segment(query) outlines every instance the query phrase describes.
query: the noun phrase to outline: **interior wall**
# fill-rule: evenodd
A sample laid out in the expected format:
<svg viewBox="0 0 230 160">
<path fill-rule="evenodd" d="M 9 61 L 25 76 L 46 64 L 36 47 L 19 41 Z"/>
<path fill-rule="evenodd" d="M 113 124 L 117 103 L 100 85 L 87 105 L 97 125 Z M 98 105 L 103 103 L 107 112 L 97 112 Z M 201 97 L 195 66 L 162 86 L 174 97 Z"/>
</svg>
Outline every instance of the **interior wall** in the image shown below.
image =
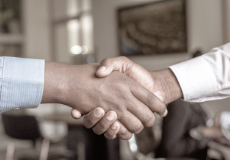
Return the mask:
<svg viewBox="0 0 230 160">
<path fill-rule="evenodd" d="M 226 42 L 230 42 L 230 1 L 228 0 L 222 0 L 225 1 L 226 7 L 225 5 L 226 9 L 226 14 L 225 18 L 227 19 L 223 20 L 226 22 L 226 33 L 223 34 L 226 34 Z"/>
<path fill-rule="evenodd" d="M 30 58 L 36 58 L 40 59 L 51 60 L 51 40 L 50 42 L 51 35 L 50 28 L 51 30 L 49 3 L 49 1 L 45 0 L 23 0 L 23 16 L 24 22 L 23 20 L 24 32 L 24 37 L 25 41 L 24 48 L 24 53 L 25 57 Z"/>
<path fill-rule="evenodd" d="M 142 56 L 128 57 L 132 60 L 142 65 L 146 68 L 150 70 L 154 70 L 164 68 L 168 66 L 190 58 L 190 53 L 197 49 L 201 49 L 203 52 L 207 52 L 212 48 L 221 45 L 223 40 L 222 36 L 221 1 L 211 0 L 203 0 L 201 1 L 197 0 L 189 1 L 187 0 L 187 5 L 188 47 L 189 52 L 183 54 L 166 55 L 158 56 Z M 118 7 L 131 5 L 136 4 L 141 2 L 137 0 L 118 0 L 114 1 L 100 0 L 95 0 L 97 1 L 92 1 L 93 5 L 94 25 L 94 31 L 95 51 L 97 55 L 97 60 L 98 62 L 105 58 L 119 56 L 118 50 L 117 37 L 117 29 L 116 10 Z M 155 0 L 142 0 L 141 3 L 151 2 Z"/>
</svg>

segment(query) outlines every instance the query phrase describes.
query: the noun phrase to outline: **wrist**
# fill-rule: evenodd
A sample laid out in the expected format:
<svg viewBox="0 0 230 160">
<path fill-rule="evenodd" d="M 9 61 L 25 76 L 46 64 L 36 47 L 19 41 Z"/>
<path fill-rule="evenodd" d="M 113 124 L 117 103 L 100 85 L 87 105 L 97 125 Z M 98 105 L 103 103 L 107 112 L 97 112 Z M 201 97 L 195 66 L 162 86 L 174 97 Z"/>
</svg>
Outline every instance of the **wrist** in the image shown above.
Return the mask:
<svg viewBox="0 0 230 160">
<path fill-rule="evenodd" d="M 158 85 L 161 86 L 162 90 L 163 93 L 164 91 L 164 100 L 165 104 L 169 103 L 183 97 L 182 91 L 178 81 L 176 77 L 172 71 L 168 68 L 168 69 L 161 70 L 156 72 L 154 72 L 154 77 L 157 78 Z"/>
<path fill-rule="evenodd" d="M 67 73 L 68 67 L 69 66 L 64 64 L 52 62 L 45 62 L 45 68 L 44 85 L 42 101 L 42 103 L 57 103 L 66 104 L 65 101 L 65 100 L 67 96 L 68 86 L 68 80 L 66 75 L 68 72 Z"/>
</svg>

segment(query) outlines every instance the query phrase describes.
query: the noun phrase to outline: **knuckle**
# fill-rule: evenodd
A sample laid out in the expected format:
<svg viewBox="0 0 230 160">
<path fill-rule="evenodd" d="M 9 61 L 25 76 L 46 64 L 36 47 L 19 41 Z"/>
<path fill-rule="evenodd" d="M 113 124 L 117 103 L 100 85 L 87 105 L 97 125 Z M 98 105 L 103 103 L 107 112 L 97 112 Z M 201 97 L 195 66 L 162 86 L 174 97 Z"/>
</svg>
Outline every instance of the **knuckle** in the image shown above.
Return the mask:
<svg viewBox="0 0 230 160">
<path fill-rule="evenodd" d="M 105 136 L 106 134 L 109 139 L 114 139 L 113 137 L 115 137 L 117 135 L 112 132 L 107 132 L 106 131 Z M 109 138 L 109 137 L 110 137 L 111 138 Z"/>
<path fill-rule="evenodd" d="M 91 126 L 95 125 L 96 123 L 93 119 L 93 118 L 89 116 L 90 117 L 85 117 L 85 120 L 88 125 Z"/>
<path fill-rule="evenodd" d="M 135 132 L 133 133 L 137 134 L 141 132 L 144 128 L 143 124 L 141 127 L 142 128 L 140 128 Z"/>
<path fill-rule="evenodd" d="M 161 115 L 163 115 L 166 110 L 166 108 L 167 107 L 163 106 L 161 108 Z"/>
<path fill-rule="evenodd" d="M 91 130 L 93 130 L 95 134 L 100 135 L 103 133 L 101 132 L 95 127 Z"/>
<path fill-rule="evenodd" d="M 155 118 L 154 114 L 151 114 L 151 116 L 146 116 L 146 121 L 143 123 L 145 127 L 149 127 L 153 126 L 155 122 Z"/>
<path fill-rule="evenodd" d="M 165 111 L 166 109 L 166 108 L 165 104 L 161 103 L 157 103 L 158 107 L 159 105 L 159 110 L 158 114 L 162 115 Z"/>
<path fill-rule="evenodd" d="M 122 129 L 121 129 L 119 133 L 119 136 L 124 136 L 126 133 L 126 131 Z"/>
<path fill-rule="evenodd" d="M 129 134 L 128 132 L 127 134 L 119 135 L 120 138 L 124 140 L 128 140 L 132 138 L 132 134 L 131 133 Z"/>
<path fill-rule="evenodd" d="M 120 60 L 121 59 L 124 61 L 129 61 L 129 59 L 128 58 L 124 56 L 120 56 Z"/>
<path fill-rule="evenodd" d="M 101 130 L 104 130 L 108 128 L 107 124 L 103 122 L 98 124 Z"/>
<path fill-rule="evenodd" d="M 127 140 L 131 138 L 132 137 L 132 133 L 131 133 L 125 128 L 121 127 L 117 135 L 119 137 L 124 140 Z"/>
<path fill-rule="evenodd" d="M 151 93 L 149 93 L 147 100 L 147 101 L 150 106 L 154 106 L 155 102 L 155 98 L 153 94 Z"/>
<path fill-rule="evenodd" d="M 132 128 L 131 126 L 130 132 L 135 133 L 136 133 L 143 129 L 143 125 L 140 123 L 136 123 L 135 126 L 134 124 Z"/>
<path fill-rule="evenodd" d="M 133 135 L 132 134 L 128 134 L 126 137 L 126 141 L 127 140 L 131 139 Z"/>
<path fill-rule="evenodd" d="M 106 132 L 104 135 L 107 139 L 115 139 L 116 137 L 116 135 L 110 135 L 110 134 Z"/>
<path fill-rule="evenodd" d="M 100 64 L 106 66 L 108 64 L 110 64 L 110 59 L 108 58 L 106 58 L 102 60 Z"/>
<path fill-rule="evenodd" d="M 125 128 L 121 127 L 118 133 L 119 137 L 121 137 L 125 136 L 128 132 Z"/>
<path fill-rule="evenodd" d="M 88 119 L 84 118 L 83 123 L 86 128 L 91 128 L 91 125 Z"/>
<path fill-rule="evenodd" d="M 125 107 L 121 107 L 123 108 L 117 108 L 117 118 L 118 120 L 123 119 L 125 110 L 126 110 Z"/>
<path fill-rule="evenodd" d="M 148 105 L 150 106 L 151 110 L 157 112 L 159 114 L 163 114 L 166 108 L 165 104 L 155 97 L 155 95 L 154 95 L 150 93 L 149 93 L 147 101 Z"/>
</svg>

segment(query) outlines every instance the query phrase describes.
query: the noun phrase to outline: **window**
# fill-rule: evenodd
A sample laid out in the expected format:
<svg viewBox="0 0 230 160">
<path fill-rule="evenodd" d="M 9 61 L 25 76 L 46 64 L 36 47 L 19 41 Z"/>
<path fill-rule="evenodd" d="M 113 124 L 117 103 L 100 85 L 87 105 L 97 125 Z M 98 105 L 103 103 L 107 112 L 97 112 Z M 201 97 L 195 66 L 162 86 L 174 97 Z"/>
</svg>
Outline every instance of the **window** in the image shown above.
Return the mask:
<svg viewBox="0 0 230 160">
<path fill-rule="evenodd" d="M 52 23 L 53 59 L 56 61 L 64 63 L 80 64 L 94 61 L 93 52 L 93 24 L 91 8 L 91 0 L 53 0 L 51 5 L 52 9 Z"/>
</svg>

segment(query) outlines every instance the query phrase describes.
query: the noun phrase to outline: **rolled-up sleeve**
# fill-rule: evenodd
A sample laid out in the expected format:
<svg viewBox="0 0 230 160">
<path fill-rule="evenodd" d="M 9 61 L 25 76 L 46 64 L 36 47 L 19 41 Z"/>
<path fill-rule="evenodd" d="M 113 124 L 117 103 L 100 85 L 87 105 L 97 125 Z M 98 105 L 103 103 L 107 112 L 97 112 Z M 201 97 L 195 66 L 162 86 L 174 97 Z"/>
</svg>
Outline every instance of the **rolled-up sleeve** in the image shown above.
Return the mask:
<svg viewBox="0 0 230 160">
<path fill-rule="evenodd" d="M 183 98 L 185 101 L 196 102 L 201 102 L 205 101 L 221 99 L 225 98 L 230 97 L 230 43 L 221 46 L 213 49 L 209 52 L 199 57 L 177 64 L 169 67 L 174 73 L 179 83 L 183 93 Z"/>
<path fill-rule="evenodd" d="M 44 81 L 44 74 L 45 62 L 44 60 L 32 59 L 19 58 L 11 57 L 0 57 L 0 113 L 14 108 L 34 108 L 38 106 L 41 102 L 42 97 L 43 93 Z"/>
</svg>

